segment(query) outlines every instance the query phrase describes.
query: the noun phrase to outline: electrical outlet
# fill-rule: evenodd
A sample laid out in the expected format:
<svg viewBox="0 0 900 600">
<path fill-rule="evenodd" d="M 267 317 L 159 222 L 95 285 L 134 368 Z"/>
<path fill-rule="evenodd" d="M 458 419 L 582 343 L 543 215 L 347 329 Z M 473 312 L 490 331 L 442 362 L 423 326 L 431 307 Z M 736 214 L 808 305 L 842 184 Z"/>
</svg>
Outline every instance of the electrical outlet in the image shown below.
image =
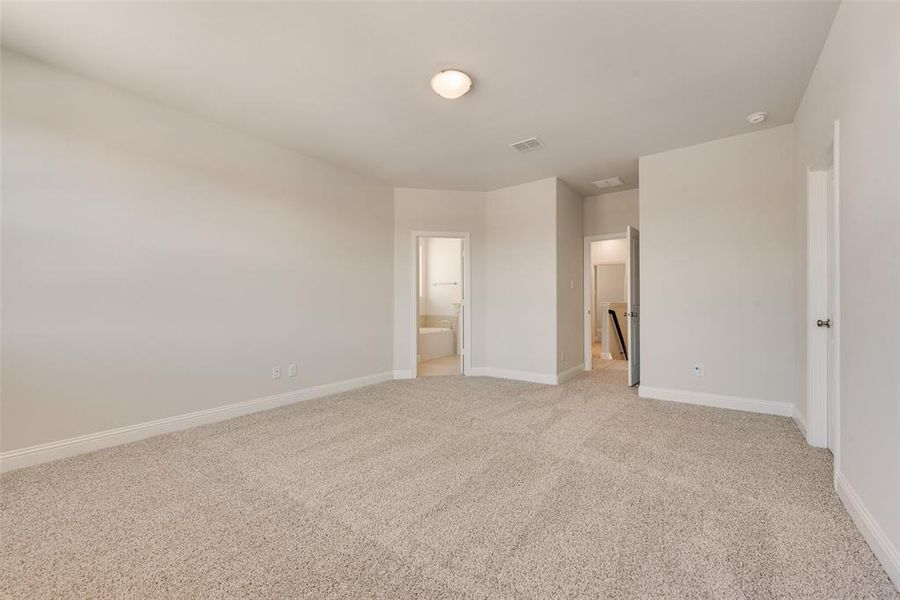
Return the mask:
<svg viewBox="0 0 900 600">
<path fill-rule="evenodd" d="M 281 377 L 281 367 L 279 366 L 273 366 L 272 371 L 272 377 L 273 379 L 277 379 Z"/>
<path fill-rule="evenodd" d="M 703 377 L 705 373 L 704 366 L 705 365 L 700 364 L 697 364 L 693 365 L 692 370 L 695 376 L 699 377 Z"/>
<path fill-rule="evenodd" d="M 565 351 L 562 351 L 561 354 L 561 361 L 564 362 L 566 361 L 566 355 Z"/>
<path fill-rule="evenodd" d="M 288 365 L 288 376 L 291 377 L 296 377 L 298 373 L 298 365 L 293 363 Z"/>
</svg>

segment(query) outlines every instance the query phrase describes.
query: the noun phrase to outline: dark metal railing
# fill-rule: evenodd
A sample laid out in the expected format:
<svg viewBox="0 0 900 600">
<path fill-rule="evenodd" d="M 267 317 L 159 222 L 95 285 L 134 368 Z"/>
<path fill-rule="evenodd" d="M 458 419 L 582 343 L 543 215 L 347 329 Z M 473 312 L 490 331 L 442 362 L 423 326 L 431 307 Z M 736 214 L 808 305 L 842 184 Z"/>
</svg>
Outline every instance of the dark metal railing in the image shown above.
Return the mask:
<svg viewBox="0 0 900 600">
<path fill-rule="evenodd" d="M 615 328 L 622 353 L 626 361 L 628 359 L 627 352 L 623 335 L 622 331 L 619 324 L 617 316 L 614 310 L 608 308 L 608 312 L 612 319 Z"/>
</svg>

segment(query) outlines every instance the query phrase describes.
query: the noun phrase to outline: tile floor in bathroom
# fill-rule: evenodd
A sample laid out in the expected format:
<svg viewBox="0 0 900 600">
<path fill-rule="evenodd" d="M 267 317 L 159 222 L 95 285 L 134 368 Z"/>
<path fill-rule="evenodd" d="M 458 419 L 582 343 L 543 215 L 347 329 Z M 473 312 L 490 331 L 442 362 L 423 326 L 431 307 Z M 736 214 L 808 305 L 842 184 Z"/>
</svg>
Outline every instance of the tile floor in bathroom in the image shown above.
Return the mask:
<svg viewBox="0 0 900 600">
<path fill-rule="evenodd" d="M 460 374 L 460 358 L 457 354 L 421 362 L 418 366 L 418 377 L 457 375 Z"/>
</svg>

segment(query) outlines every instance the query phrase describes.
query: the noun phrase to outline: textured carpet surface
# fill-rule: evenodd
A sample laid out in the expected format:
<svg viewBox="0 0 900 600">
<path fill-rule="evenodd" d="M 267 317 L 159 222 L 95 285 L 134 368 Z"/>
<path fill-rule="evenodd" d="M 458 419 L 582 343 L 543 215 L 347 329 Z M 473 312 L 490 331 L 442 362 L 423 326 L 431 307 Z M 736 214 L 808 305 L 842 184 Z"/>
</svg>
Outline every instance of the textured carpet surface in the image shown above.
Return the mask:
<svg viewBox="0 0 900 600">
<path fill-rule="evenodd" d="M 830 453 L 807 446 L 790 419 L 638 399 L 625 385 L 621 363 L 605 363 L 596 371 L 558 387 L 482 378 L 444 377 L 392 382 L 10 473 L 2 477 L 0 595 L 4 598 L 210 598 L 214 597 L 321 598 L 565 598 L 675 597 L 754 598 L 899 598 L 832 490 Z"/>
</svg>

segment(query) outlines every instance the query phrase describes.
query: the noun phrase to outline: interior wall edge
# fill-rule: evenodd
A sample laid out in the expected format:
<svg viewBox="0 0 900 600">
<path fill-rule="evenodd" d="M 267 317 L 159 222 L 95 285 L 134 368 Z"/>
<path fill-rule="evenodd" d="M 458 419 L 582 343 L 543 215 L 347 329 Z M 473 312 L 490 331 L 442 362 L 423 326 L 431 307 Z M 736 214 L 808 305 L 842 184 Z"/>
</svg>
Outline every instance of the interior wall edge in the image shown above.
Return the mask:
<svg viewBox="0 0 900 600">
<path fill-rule="evenodd" d="M 802 434 L 805 440 L 807 436 L 807 428 L 806 423 L 805 416 L 799 408 L 797 404 L 793 404 L 792 417 Z"/>
</svg>

